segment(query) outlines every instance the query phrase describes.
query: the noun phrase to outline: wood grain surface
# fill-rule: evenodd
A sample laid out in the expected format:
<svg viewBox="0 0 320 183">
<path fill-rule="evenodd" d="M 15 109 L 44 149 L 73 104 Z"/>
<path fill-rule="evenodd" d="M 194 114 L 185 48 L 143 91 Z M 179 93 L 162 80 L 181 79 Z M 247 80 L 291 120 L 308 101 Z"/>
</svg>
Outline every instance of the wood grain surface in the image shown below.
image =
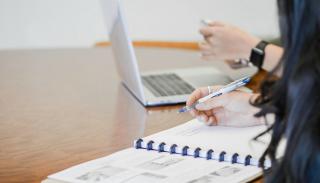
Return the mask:
<svg viewBox="0 0 320 183">
<path fill-rule="evenodd" d="M 191 119 L 188 114 L 177 114 L 176 110 L 181 106 L 173 106 L 150 108 L 145 108 L 123 87 L 117 74 L 115 64 L 109 47 L 102 48 L 76 49 L 28 50 L 0 51 L 0 183 L 38 183 L 49 175 L 74 165 L 107 155 L 117 151 L 131 146 L 134 139 L 172 127 Z M 208 67 L 213 65 L 230 73 L 234 72 L 220 62 L 203 62 L 199 57 L 199 53 L 195 51 L 158 48 L 138 48 L 137 53 L 139 60 L 139 66 L 142 71 L 158 69 L 201 66 Z"/>
</svg>

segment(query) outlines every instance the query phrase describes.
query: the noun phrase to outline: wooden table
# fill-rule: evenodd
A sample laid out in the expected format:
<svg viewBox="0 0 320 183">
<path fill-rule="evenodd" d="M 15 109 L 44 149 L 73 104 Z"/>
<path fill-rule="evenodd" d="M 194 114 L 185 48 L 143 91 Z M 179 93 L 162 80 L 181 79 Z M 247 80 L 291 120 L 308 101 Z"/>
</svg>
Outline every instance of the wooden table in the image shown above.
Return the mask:
<svg viewBox="0 0 320 183">
<path fill-rule="evenodd" d="M 114 62 L 110 48 L 93 48 L 89 49 L 18 50 L 14 51 L 0 51 L 0 182 L 13 182 L 38 183 L 50 174 L 80 163 L 107 155 L 124 148 L 130 147 L 134 139 L 172 127 L 191 119 L 188 114 L 177 114 L 176 110 L 179 106 L 148 108 L 144 107 L 132 97 L 122 85 L 116 71 Z M 140 68 L 144 71 L 149 70 L 180 67 L 207 66 L 216 65 L 227 72 L 234 72 L 220 62 L 201 62 L 197 52 L 188 50 L 149 48 L 138 48 L 137 52 Z"/>
</svg>

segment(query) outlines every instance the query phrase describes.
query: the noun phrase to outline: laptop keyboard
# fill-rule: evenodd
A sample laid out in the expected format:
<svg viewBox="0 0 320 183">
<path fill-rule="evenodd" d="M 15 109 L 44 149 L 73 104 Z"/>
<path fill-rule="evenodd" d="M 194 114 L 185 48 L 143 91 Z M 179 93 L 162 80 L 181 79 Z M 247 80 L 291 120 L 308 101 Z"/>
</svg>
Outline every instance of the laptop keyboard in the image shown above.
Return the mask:
<svg viewBox="0 0 320 183">
<path fill-rule="evenodd" d="M 177 75 L 172 73 L 167 73 L 169 74 L 150 75 L 146 76 L 142 76 L 142 81 L 145 87 L 149 89 L 155 96 L 160 97 L 168 96 L 181 95 L 191 94 L 193 92 L 194 88 L 189 84 L 182 79 Z"/>
</svg>

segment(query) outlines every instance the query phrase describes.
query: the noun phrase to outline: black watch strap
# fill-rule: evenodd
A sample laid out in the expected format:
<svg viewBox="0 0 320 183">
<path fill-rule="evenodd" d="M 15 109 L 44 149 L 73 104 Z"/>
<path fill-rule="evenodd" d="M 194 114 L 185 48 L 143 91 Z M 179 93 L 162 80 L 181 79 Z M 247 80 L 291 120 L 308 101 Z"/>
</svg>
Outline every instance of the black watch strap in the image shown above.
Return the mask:
<svg viewBox="0 0 320 183">
<path fill-rule="evenodd" d="M 265 49 L 266 47 L 269 43 L 265 41 L 260 41 L 255 48 L 253 48 L 251 52 L 250 59 L 251 63 L 259 68 L 261 68 L 262 67 L 265 55 Z"/>
</svg>

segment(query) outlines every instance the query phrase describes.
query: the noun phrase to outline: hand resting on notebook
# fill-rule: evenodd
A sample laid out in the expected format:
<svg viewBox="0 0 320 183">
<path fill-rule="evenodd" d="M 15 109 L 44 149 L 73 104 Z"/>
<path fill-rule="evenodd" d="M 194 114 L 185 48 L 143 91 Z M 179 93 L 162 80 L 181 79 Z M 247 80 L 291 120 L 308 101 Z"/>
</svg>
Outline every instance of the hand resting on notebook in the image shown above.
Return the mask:
<svg viewBox="0 0 320 183">
<path fill-rule="evenodd" d="M 195 110 L 190 111 L 191 115 L 201 121 L 209 125 L 233 126 L 240 127 L 259 125 L 263 124 L 263 119 L 254 117 L 254 114 L 260 110 L 252 105 L 248 102 L 258 96 L 258 95 L 237 90 L 232 92 L 224 94 L 220 96 L 212 98 L 207 101 L 196 106 Z M 207 87 L 203 87 L 196 90 L 190 95 L 187 101 L 187 105 L 189 106 L 199 99 L 209 94 Z M 213 90 L 219 89 L 219 86 L 212 86 Z"/>
</svg>

